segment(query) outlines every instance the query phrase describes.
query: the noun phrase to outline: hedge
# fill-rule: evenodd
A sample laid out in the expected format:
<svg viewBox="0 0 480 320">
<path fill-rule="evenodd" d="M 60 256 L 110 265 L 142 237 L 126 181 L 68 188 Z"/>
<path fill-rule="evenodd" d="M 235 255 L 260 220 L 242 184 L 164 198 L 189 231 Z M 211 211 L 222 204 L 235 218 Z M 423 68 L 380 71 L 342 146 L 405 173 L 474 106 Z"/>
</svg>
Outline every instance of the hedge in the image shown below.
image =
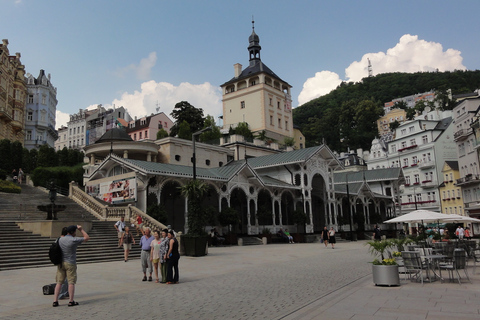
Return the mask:
<svg viewBox="0 0 480 320">
<path fill-rule="evenodd" d="M 14 183 L 9 181 L 4 180 L 0 180 L 0 192 L 11 193 L 21 193 L 21 187 Z"/>
<path fill-rule="evenodd" d="M 47 187 L 52 179 L 56 180 L 55 181 L 55 185 L 64 188 L 68 189 L 70 181 L 76 181 L 79 185 L 83 185 L 83 172 L 84 174 L 83 165 L 85 164 L 80 164 L 73 167 L 39 167 L 34 170 L 31 175 L 31 178 L 35 186 L 42 186 Z"/>
</svg>

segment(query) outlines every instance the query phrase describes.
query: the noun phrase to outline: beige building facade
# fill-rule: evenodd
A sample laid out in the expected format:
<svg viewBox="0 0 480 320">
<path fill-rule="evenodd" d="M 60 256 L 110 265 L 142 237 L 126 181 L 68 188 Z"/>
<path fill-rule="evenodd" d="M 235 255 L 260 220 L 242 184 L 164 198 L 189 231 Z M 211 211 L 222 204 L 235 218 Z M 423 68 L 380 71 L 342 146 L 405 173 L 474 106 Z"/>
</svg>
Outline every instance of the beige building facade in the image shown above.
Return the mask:
<svg viewBox="0 0 480 320">
<path fill-rule="evenodd" d="M 20 141 L 24 146 L 25 132 L 25 107 L 27 88 L 26 90 L 25 67 L 20 60 L 21 56 L 19 52 L 12 56 L 9 52 L 8 45 L 9 43 L 7 39 L 3 39 L 0 45 L 0 139 L 8 139 L 11 141 Z"/>
</svg>

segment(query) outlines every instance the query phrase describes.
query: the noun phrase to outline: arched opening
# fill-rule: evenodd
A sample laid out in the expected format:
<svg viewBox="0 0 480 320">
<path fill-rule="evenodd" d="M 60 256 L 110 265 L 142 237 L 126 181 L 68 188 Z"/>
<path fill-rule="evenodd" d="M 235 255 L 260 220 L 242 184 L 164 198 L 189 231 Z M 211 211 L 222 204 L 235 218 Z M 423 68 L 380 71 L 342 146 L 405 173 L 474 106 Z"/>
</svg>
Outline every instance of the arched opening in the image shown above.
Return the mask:
<svg viewBox="0 0 480 320">
<path fill-rule="evenodd" d="M 269 225 L 273 225 L 273 221 L 272 214 L 273 210 L 272 205 L 272 200 L 271 196 L 269 192 L 265 190 L 261 190 L 258 195 L 257 201 L 257 205 L 258 211 L 270 213 L 263 217 L 259 217 L 258 222 L 259 225 L 264 226 Z"/>
<path fill-rule="evenodd" d="M 175 231 L 180 231 L 185 232 L 185 201 L 181 194 L 179 187 L 181 187 L 179 183 L 173 181 L 169 181 L 163 186 L 160 197 L 160 205 L 163 205 L 167 213 L 167 224 L 170 224 Z"/>
<path fill-rule="evenodd" d="M 246 195 L 243 190 L 239 188 L 235 188 L 231 193 L 230 198 L 230 206 L 238 212 L 239 218 L 241 222 L 241 226 L 234 228 L 237 229 L 232 231 L 243 234 L 248 234 L 247 208 L 248 204 Z"/>
<path fill-rule="evenodd" d="M 218 216 L 219 208 L 219 203 L 218 199 L 219 197 L 217 192 L 213 186 L 209 185 L 207 192 L 205 194 L 201 204 L 203 208 L 204 208 L 207 215 L 207 224 L 212 226 L 217 224 L 217 222 L 215 218 L 214 218 L 217 214 Z"/>
<path fill-rule="evenodd" d="M 312 213 L 314 229 L 314 232 L 320 232 L 324 229 L 326 218 L 325 220 L 326 211 L 325 213 L 326 186 L 325 182 L 322 176 L 316 173 L 312 180 L 312 189 L 311 193 L 312 203 Z"/>
</svg>

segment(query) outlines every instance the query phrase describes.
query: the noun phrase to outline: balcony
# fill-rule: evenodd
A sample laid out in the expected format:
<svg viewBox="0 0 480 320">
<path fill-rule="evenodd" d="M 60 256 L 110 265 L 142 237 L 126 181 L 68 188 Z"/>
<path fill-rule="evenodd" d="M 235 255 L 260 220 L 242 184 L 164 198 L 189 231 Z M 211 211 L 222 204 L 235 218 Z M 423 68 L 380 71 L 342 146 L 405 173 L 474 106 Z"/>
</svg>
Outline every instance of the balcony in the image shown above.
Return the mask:
<svg viewBox="0 0 480 320">
<path fill-rule="evenodd" d="M 480 183 L 480 175 L 475 175 L 469 174 L 459 179 L 458 178 L 455 185 L 459 186 L 463 186 L 471 184 L 476 184 Z"/>
<path fill-rule="evenodd" d="M 13 120 L 11 123 L 13 130 L 17 132 L 22 130 L 23 129 L 23 125 L 20 121 L 16 120 Z"/>
<path fill-rule="evenodd" d="M 431 180 L 424 180 L 426 181 L 422 181 L 422 188 L 429 188 L 436 187 L 437 185 L 436 183 Z"/>
<path fill-rule="evenodd" d="M 461 129 L 455 132 L 454 135 L 454 140 L 457 141 L 461 141 L 466 139 L 472 132 L 471 128 L 467 128 L 469 129 Z"/>
<path fill-rule="evenodd" d="M 10 107 L 6 107 L 2 106 L 1 108 L 0 106 L 0 119 L 5 119 L 3 120 L 9 122 L 13 120 L 13 119 L 11 115 L 11 109 Z"/>
<path fill-rule="evenodd" d="M 431 168 L 435 166 L 435 162 L 431 160 L 427 161 L 423 161 L 418 163 L 418 167 L 421 169 L 427 169 Z"/>
<path fill-rule="evenodd" d="M 398 152 L 402 152 L 407 150 L 416 148 L 418 146 L 416 145 L 412 145 L 410 146 L 398 149 Z"/>
</svg>

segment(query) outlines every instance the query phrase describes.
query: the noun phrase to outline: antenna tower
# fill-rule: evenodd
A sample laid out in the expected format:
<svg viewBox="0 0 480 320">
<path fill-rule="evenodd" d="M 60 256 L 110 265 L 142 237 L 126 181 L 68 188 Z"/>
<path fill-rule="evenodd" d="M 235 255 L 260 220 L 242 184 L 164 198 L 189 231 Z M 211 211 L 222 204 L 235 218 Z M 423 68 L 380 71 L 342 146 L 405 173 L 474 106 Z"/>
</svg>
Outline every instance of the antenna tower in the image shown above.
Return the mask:
<svg viewBox="0 0 480 320">
<path fill-rule="evenodd" d="M 369 58 L 367 58 L 368 64 L 368 77 L 372 77 L 373 76 L 373 72 L 371 63 Z"/>
</svg>

